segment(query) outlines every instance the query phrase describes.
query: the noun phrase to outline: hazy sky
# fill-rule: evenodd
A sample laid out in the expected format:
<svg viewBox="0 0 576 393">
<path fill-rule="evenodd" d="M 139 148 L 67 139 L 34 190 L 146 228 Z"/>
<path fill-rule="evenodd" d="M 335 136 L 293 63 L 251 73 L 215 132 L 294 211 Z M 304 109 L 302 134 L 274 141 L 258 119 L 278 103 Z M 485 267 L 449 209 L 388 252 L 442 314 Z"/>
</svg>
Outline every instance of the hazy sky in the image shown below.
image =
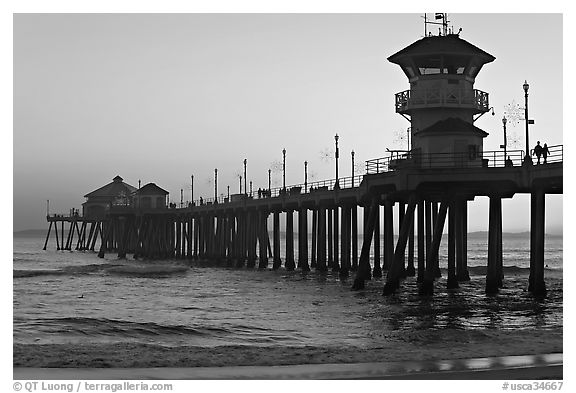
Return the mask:
<svg viewBox="0 0 576 393">
<path fill-rule="evenodd" d="M 350 150 L 356 150 L 356 162 L 386 156 L 386 148 L 401 148 L 408 122 L 394 111 L 394 94 L 410 88 L 401 68 L 387 61 L 387 57 L 424 36 L 422 14 L 18 14 L 14 15 L 14 101 L 13 162 L 14 230 L 45 228 L 46 200 L 50 200 L 50 212 L 68 212 L 71 207 L 81 208 L 85 194 L 111 181 L 117 174 L 134 186 L 154 182 L 170 192 L 171 201 L 180 202 L 180 189 L 184 189 L 184 200 L 190 200 L 190 175 L 195 175 L 194 196 L 212 197 L 214 168 L 218 168 L 220 194 L 230 185 L 232 193 L 238 192 L 238 176 L 243 170 L 243 158 L 248 159 L 248 181 L 253 180 L 254 188 L 267 187 L 268 169 L 281 161 L 283 147 L 287 150 L 287 184 L 304 182 L 304 160 L 309 162 L 309 181 L 334 177 L 334 161 L 324 156 L 333 151 L 335 133 L 340 134 L 340 176 L 351 175 Z M 526 79 L 530 85 L 531 146 L 539 140 L 550 145 L 563 144 L 562 99 L 562 14 L 449 14 L 454 30 L 462 29 L 461 37 L 496 57 L 495 62 L 485 65 L 476 79 L 475 88 L 488 92 L 496 115 L 486 114 L 474 124 L 491 134 L 484 140 L 484 150 L 496 150 L 503 141 L 502 115 L 510 103 L 524 104 L 522 85 Z M 505 231 L 527 230 L 529 223 L 529 200 L 525 195 L 504 201 L 503 226 Z M 487 229 L 488 199 L 479 197 L 470 207 L 469 230 Z M 560 232 L 562 221 L 562 196 L 547 196 L 547 231 Z M 509 139 L 518 139 L 517 149 L 524 149 L 524 125 L 508 125 Z M 281 172 L 274 171 L 273 185 L 281 185 Z"/>
</svg>

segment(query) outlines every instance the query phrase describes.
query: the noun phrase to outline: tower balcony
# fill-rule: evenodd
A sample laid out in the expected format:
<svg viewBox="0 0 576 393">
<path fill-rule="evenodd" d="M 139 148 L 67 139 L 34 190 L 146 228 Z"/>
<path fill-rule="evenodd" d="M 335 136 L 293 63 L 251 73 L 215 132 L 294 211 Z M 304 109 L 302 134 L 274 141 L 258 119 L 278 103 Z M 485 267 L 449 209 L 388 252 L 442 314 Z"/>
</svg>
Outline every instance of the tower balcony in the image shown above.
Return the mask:
<svg viewBox="0 0 576 393">
<path fill-rule="evenodd" d="M 440 108 L 455 108 L 472 109 L 475 114 L 489 111 L 489 106 L 488 93 L 475 89 L 462 89 L 438 88 L 436 89 L 428 89 L 406 90 L 395 95 L 395 103 L 396 113 L 405 114 L 411 114 L 412 110 L 417 109 Z"/>
</svg>

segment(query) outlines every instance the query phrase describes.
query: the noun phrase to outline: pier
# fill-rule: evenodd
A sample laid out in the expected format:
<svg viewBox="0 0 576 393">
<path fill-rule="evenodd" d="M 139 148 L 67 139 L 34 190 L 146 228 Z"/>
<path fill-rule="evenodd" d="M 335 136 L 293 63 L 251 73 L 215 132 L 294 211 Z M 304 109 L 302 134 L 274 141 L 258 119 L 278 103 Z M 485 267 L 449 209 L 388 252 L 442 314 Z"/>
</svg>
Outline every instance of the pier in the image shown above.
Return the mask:
<svg viewBox="0 0 576 393">
<path fill-rule="evenodd" d="M 96 238 L 100 240 L 99 257 L 113 251 L 121 259 L 132 253 L 134 258 L 198 260 L 229 267 L 263 269 L 335 271 L 344 279 L 353 275 L 352 289 L 361 290 L 372 277 L 385 277 L 384 296 L 396 293 L 403 280 L 412 277 L 419 283 L 419 293 L 425 297 L 434 294 L 434 282 L 441 276 L 439 250 L 445 226 L 448 234 L 447 285 L 451 290 L 470 279 L 467 263 L 468 202 L 480 197 L 489 197 L 489 218 L 486 293 L 495 293 L 503 286 L 502 229 L 502 200 L 520 194 L 530 194 L 530 272 L 528 291 L 538 296 L 546 294 L 544 275 L 545 195 L 563 194 L 563 144 L 548 146 L 544 161 L 532 162 L 533 152 L 529 147 L 528 82 L 524 84 L 525 99 L 526 149 L 485 151 L 482 142 L 488 134 L 473 123 L 490 110 L 488 93 L 474 88 L 477 73 L 496 58 L 445 29 L 437 36 L 426 36 L 388 58 L 390 62 L 399 65 L 410 83 L 410 89 L 395 95 L 394 111 L 410 122 L 411 149 L 390 152 L 384 157 L 365 161 L 365 175 L 339 178 L 337 160 L 335 179 L 265 189 L 257 194 L 248 191 L 244 175 L 244 192 L 226 197 L 202 198 L 183 207 L 165 203 L 166 192 L 153 183 L 137 188 L 125 184 L 120 177 L 101 189 L 115 190 L 115 198 L 79 216 L 48 216 L 49 228 L 45 249 L 53 226 L 58 249 L 95 250 Z M 64 223 L 70 227 L 64 243 Z M 363 214 L 362 229 L 358 228 L 359 214 Z M 356 240 L 360 230 L 363 234 L 361 245 Z M 399 223 L 395 241 L 394 222 Z M 285 232 L 285 242 L 281 241 L 281 231 Z M 337 135 L 335 155 L 338 161 Z M 286 258 L 281 259 L 281 246 Z M 96 199 L 97 190 L 90 194 Z"/>
</svg>

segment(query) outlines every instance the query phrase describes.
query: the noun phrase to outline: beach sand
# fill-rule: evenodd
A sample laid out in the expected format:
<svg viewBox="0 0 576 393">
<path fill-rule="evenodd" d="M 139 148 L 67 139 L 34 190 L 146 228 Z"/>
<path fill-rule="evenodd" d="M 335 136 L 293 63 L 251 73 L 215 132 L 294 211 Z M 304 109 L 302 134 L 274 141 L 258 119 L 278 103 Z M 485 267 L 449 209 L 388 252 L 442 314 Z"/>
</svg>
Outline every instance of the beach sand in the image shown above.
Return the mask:
<svg viewBox="0 0 576 393">
<path fill-rule="evenodd" d="M 391 332 L 389 342 L 382 346 L 369 348 L 347 347 L 276 347 L 234 346 L 203 347 L 191 346 L 168 347 L 141 343 L 88 344 L 13 344 L 13 367 L 50 368 L 121 368 L 262 366 L 379 362 L 422 361 L 449 359 L 464 359 L 516 355 L 533 355 L 563 352 L 563 330 L 533 330 L 509 331 L 493 329 L 475 330 L 468 331 L 453 329 L 440 331 L 426 330 L 413 332 L 407 335 L 400 332 Z"/>
</svg>

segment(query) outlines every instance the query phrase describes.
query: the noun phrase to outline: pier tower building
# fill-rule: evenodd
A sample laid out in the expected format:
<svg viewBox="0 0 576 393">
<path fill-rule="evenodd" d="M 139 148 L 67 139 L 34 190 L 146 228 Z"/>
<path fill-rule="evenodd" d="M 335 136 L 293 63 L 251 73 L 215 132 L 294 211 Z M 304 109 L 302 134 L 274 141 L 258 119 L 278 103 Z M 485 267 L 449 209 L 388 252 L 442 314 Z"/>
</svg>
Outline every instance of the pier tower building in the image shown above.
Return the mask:
<svg viewBox="0 0 576 393">
<path fill-rule="evenodd" d="M 488 93 L 474 88 L 475 79 L 484 64 L 492 62 L 495 57 L 445 29 L 445 33 L 436 36 L 428 35 L 389 57 L 389 61 L 400 66 L 408 78 L 411 89 L 395 94 L 395 111 L 411 122 L 411 156 L 417 160 L 425 160 L 433 153 L 436 159 L 443 157 L 441 165 L 446 166 L 446 160 L 453 160 L 456 166 L 481 166 L 481 153 L 483 149 L 483 140 L 488 134 L 473 124 L 476 119 L 490 110 L 488 97 Z"/>
</svg>

